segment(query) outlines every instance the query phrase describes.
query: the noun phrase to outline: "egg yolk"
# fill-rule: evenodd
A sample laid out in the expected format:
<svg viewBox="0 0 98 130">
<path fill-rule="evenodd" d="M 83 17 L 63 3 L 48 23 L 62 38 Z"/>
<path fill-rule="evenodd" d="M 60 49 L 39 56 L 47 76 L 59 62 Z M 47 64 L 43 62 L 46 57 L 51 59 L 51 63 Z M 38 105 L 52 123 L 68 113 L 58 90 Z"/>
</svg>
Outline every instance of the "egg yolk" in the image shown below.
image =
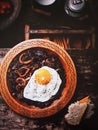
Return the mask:
<svg viewBox="0 0 98 130">
<path fill-rule="evenodd" d="M 39 69 L 36 74 L 35 76 L 36 82 L 38 82 L 40 84 L 44 85 L 48 83 L 49 83 L 49 82 L 51 79 L 51 75 L 48 70 L 44 69 Z"/>
</svg>

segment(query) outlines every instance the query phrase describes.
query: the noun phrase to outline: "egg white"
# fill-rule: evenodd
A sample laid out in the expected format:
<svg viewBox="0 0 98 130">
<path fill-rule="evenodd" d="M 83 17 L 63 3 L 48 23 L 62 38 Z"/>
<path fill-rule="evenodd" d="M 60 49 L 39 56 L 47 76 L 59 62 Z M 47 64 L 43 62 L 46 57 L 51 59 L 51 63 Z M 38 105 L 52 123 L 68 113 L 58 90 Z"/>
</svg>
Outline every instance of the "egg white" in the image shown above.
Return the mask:
<svg viewBox="0 0 98 130">
<path fill-rule="evenodd" d="M 28 82 L 25 88 L 24 87 L 24 91 L 23 94 L 24 98 L 29 99 L 33 101 L 43 102 L 48 101 L 51 97 L 57 93 L 59 89 L 62 82 L 62 81 L 59 75 L 56 70 L 47 66 L 44 66 L 36 70 L 35 71 Z M 35 76 L 38 70 L 39 72 L 39 69 L 42 69 L 42 68 L 47 70 L 49 71 L 51 75 L 51 79 L 49 83 L 45 85 L 38 84 L 36 81 Z"/>
</svg>

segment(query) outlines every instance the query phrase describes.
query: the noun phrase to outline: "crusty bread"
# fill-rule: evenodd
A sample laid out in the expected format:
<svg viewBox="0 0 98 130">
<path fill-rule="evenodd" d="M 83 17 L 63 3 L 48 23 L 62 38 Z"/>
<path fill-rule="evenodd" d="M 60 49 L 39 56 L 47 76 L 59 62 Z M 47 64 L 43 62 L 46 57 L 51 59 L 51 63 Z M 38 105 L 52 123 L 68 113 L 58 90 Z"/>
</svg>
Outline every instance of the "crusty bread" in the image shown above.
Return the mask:
<svg viewBox="0 0 98 130">
<path fill-rule="evenodd" d="M 78 125 L 80 122 L 87 108 L 88 104 L 90 101 L 89 97 L 86 97 L 82 99 L 81 100 L 71 104 L 68 109 L 68 112 L 65 116 L 65 120 L 66 120 L 68 124 L 73 125 Z"/>
<path fill-rule="evenodd" d="M 88 96 L 84 98 L 79 101 L 79 103 L 86 103 L 90 102 L 89 96 Z"/>
</svg>

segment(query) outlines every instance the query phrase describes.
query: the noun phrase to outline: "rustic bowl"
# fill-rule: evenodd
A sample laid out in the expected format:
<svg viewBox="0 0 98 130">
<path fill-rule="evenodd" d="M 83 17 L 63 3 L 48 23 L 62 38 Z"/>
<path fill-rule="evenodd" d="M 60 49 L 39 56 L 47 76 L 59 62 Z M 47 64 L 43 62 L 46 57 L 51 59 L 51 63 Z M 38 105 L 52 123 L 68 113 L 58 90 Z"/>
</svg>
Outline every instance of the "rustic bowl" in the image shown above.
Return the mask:
<svg viewBox="0 0 98 130">
<path fill-rule="evenodd" d="M 4 58 L 1 64 L 0 72 L 0 76 L 1 84 L 0 86 L 1 94 L 6 103 L 16 112 L 19 114 L 32 118 L 40 118 L 47 117 L 53 115 L 62 109 L 68 104 L 72 97 L 75 91 L 76 87 L 76 83 L 77 79 L 76 70 L 73 62 L 71 58 L 67 52 L 58 45 L 51 41 L 40 39 L 33 39 L 25 41 L 24 41 L 18 44 L 9 51 Z M 24 105 L 19 102 L 12 96 L 10 90 L 9 92 L 7 81 L 7 75 L 9 66 L 14 58 L 17 57 L 18 54 L 25 50 L 27 50 L 31 48 L 36 48 L 34 47 L 38 47 L 47 49 L 51 51 L 52 51 L 58 55 L 63 65 L 65 73 L 66 73 L 66 83 L 62 91 L 61 96 L 58 100 L 54 101 L 56 102 L 47 107 L 43 108 L 35 107 L 36 106 L 31 106 L 29 107 Z M 13 81 L 13 76 L 12 79 Z"/>
</svg>

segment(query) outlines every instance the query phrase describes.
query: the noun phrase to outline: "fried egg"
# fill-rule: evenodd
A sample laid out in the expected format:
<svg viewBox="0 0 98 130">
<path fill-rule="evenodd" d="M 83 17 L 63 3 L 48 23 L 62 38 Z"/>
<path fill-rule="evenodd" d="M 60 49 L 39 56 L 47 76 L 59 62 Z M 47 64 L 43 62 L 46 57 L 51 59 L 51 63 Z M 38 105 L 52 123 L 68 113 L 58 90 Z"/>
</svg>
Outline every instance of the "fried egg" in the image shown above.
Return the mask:
<svg viewBox="0 0 98 130">
<path fill-rule="evenodd" d="M 61 78 L 60 77 L 60 76 L 56 70 L 47 66 L 44 66 L 40 68 L 36 70 L 35 70 L 27 84 L 25 88 L 24 89 L 23 94 L 24 98 L 34 101 L 43 102 L 47 101 L 58 92 L 59 89 L 62 82 Z"/>
</svg>

